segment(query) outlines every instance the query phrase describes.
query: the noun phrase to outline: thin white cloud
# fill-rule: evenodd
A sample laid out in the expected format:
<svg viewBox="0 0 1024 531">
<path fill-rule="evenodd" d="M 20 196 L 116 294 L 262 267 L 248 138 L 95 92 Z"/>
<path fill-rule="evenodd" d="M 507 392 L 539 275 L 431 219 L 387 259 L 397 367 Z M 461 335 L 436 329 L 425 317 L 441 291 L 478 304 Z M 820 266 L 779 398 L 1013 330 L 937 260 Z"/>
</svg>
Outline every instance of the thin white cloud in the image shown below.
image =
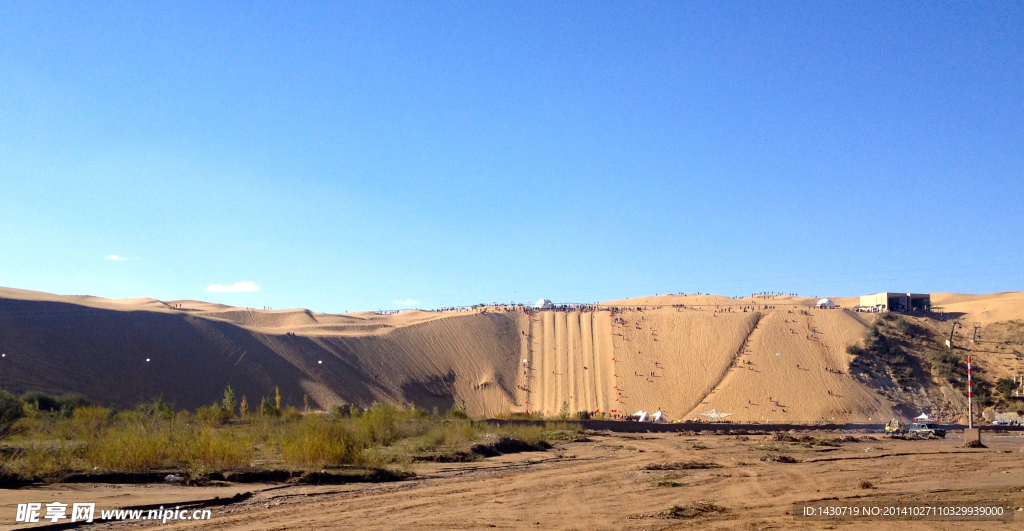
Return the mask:
<svg viewBox="0 0 1024 531">
<path fill-rule="evenodd" d="M 214 284 L 207 287 L 206 291 L 218 293 L 233 292 L 254 292 L 260 289 L 258 285 L 250 281 L 241 281 L 229 286 Z"/>
<path fill-rule="evenodd" d="M 105 259 L 113 261 L 125 261 L 129 259 L 127 257 L 123 257 L 116 254 L 110 254 L 105 256 Z"/>
<path fill-rule="evenodd" d="M 394 300 L 393 303 L 396 304 L 404 306 L 411 306 L 420 304 L 420 302 L 419 301 L 408 298 L 409 299 L 401 300 Z"/>
</svg>

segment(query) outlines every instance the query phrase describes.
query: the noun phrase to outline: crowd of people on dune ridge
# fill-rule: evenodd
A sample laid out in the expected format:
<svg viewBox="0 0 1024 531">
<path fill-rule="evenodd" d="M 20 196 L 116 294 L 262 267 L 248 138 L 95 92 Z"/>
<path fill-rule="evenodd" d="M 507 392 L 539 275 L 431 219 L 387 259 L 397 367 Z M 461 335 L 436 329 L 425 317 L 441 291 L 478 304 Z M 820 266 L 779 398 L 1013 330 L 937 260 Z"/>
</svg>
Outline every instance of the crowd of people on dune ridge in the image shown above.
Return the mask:
<svg viewBox="0 0 1024 531">
<path fill-rule="evenodd" d="M 433 313 L 460 312 L 474 312 L 485 313 L 489 311 L 500 312 L 522 312 L 530 316 L 538 311 L 569 312 L 586 312 L 609 311 L 614 314 L 629 311 L 659 310 L 668 308 L 680 310 L 687 309 L 702 311 L 706 308 L 714 308 L 714 313 L 733 312 L 747 312 L 778 309 L 776 304 L 732 304 L 700 302 L 690 304 L 624 305 L 615 305 L 599 303 L 558 303 L 541 309 L 528 303 L 515 303 L 511 301 L 507 303 L 495 302 L 461 306 L 448 306 L 431 309 L 407 308 L 402 309 L 378 310 L 372 313 L 379 315 L 390 315 L 414 311 Z M 766 291 L 740 296 L 727 297 L 735 300 L 754 299 L 771 300 L 780 297 L 801 297 L 797 294 Z M 679 293 L 667 293 L 661 296 L 685 297 L 692 296 L 709 296 L 710 294 L 699 292 L 689 294 L 681 292 Z M 805 303 L 793 301 L 785 302 L 782 306 L 805 307 Z M 840 309 L 835 307 L 817 309 Z M 818 298 L 814 295 L 811 299 Z"/>
</svg>

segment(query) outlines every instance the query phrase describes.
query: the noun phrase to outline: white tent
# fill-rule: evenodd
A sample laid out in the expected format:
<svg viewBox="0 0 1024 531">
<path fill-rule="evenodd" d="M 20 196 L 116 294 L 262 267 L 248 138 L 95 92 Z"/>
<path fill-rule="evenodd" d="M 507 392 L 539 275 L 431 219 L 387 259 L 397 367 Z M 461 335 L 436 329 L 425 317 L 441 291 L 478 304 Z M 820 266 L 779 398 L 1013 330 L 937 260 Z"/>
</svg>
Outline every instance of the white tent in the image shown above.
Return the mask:
<svg viewBox="0 0 1024 531">
<path fill-rule="evenodd" d="M 634 414 L 633 417 L 638 419 L 639 422 L 644 422 L 648 420 L 649 416 L 650 415 L 646 412 L 641 410 Z"/>
<path fill-rule="evenodd" d="M 666 422 L 665 414 L 660 411 L 659 411 L 655 413 L 651 416 L 651 418 L 652 422 L 659 423 Z"/>
<path fill-rule="evenodd" d="M 535 308 L 540 309 L 549 309 L 553 308 L 553 303 L 547 299 L 543 298 L 539 300 L 535 303 Z"/>
<path fill-rule="evenodd" d="M 914 418 L 914 420 L 931 420 L 929 416 L 927 414 L 923 413 L 919 416 Z"/>
<path fill-rule="evenodd" d="M 734 413 L 718 413 L 716 408 L 698 415 L 704 416 L 711 420 L 718 420 L 723 419 L 726 417 L 734 415 Z"/>
<path fill-rule="evenodd" d="M 823 298 L 818 301 L 816 305 L 817 308 L 825 308 L 830 309 L 835 308 L 835 304 L 832 300 L 827 298 Z"/>
</svg>

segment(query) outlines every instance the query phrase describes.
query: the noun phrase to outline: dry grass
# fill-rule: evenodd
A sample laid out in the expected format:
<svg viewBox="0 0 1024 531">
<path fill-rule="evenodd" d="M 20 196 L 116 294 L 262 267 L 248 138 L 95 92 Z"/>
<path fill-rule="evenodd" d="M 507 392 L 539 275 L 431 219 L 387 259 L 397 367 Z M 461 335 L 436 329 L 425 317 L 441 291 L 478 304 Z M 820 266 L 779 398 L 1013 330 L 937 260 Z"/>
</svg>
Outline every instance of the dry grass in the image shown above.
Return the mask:
<svg viewBox="0 0 1024 531">
<path fill-rule="evenodd" d="M 182 471 L 194 477 L 215 472 L 272 467 L 312 471 L 350 465 L 372 468 L 409 464 L 419 452 L 472 454 L 473 446 L 511 440 L 542 449 L 549 439 L 573 439 L 583 436 L 574 426 L 549 423 L 543 426 L 512 424 L 499 427 L 468 419 L 435 416 L 415 407 L 401 408 L 386 404 L 376 404 L 364 411 L 355 409 L 350 417 L 317 413 L 289 415 L 252 415 L 240 423 L 227 423 L 184 412 L 175 412 L 165 407 L 143 407 L 120 413 L 101 407 L 89 406 L 54 414 L 37 413 L 18 422 L 22 433 L 7 441 L 0 475 L 15 475 L 27 478 L 58 478 L 63 474 L 79 472 L 144 472 L 170 470 Z"/>
<path fill-rule="evenodd" d="M 652 463 L 642 466 L 639 470 L 654 471 L 677 470 L 687 470 L 706 469 L 721 468 L 721 465 L 708 461 L 673 461 L 664 463 Z"/>
</svg>

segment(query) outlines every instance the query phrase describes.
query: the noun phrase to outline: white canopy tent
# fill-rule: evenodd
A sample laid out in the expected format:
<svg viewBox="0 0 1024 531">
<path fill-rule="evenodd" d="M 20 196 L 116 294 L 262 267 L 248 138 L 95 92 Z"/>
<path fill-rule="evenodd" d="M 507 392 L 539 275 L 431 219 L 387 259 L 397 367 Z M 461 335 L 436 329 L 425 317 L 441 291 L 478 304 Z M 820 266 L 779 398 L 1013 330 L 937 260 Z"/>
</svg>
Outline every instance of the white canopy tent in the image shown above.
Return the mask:
<svg viewBox="0 0 1024 531">
<path fill-rule="evenodd" d="M 823 308 L 830 309 L 835 308 L 835 304 L 832 300 L 827 298 L 824 298 L 819 300 L 816 304 L 816 308 Z"/>
<path fill-rule="evenodd" d="M 552 302 L 546 298 L 539 299 L 535 305 L 535 308 L 540 309 L 550 309 L 554 306 Z"/>
<path fill-rule="evenodd" d="M 660 411 L 658 411 L 652 415 L 651 416 L 651 421 L 655 423 L 661 423 L 666 422 L 666 419 L 664 413 Z"/>
<path fill-rule="evenodd" d="M 698 415 L 704 416 L 711 420 L 720 420 L 730 416 L 734 415 L 734 413 L 719 413 L 716 408 Z"/>
<path fill-rule="evenodd" d="M 919 416 L 914 418 L 914 420 L 931 420 L 931 419 L 927 414 L 923 413 Z"/>
<path fill-rule="evenodd" d="M 640 422 L 644 422 L 648 420 L 650 415 L 646 412 L 641 410 L 636 413 L 632 416 L 635 418 Z"/>
</svg>

